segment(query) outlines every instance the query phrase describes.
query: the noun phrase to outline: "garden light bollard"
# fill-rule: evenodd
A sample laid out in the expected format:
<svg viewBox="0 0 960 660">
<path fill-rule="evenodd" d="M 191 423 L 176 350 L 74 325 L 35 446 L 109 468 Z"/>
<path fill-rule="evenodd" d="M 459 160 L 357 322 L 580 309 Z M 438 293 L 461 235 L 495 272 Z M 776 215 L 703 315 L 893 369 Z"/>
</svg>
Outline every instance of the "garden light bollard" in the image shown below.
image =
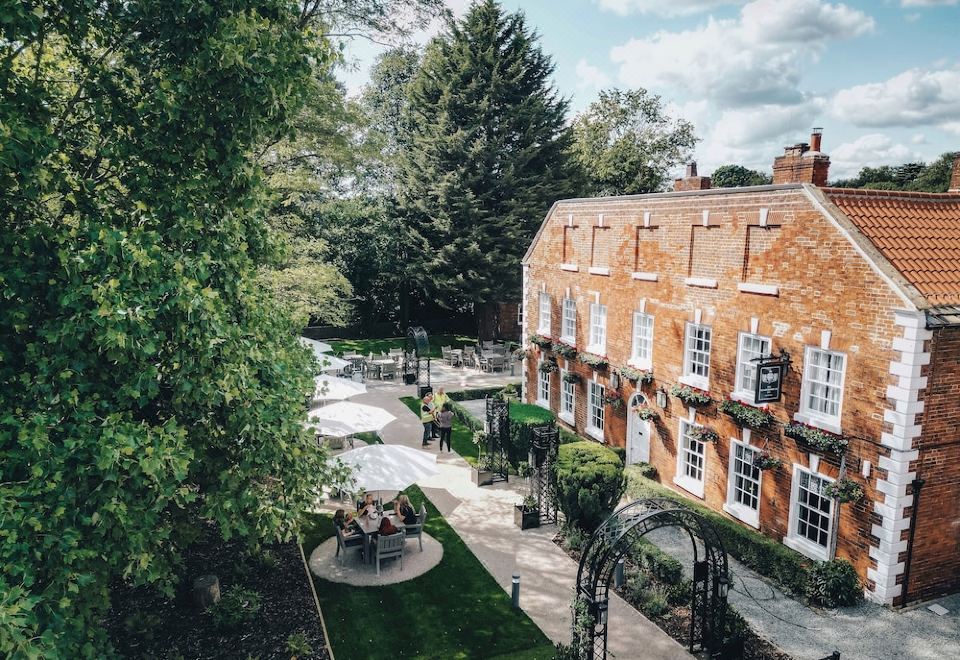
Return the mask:
<svg viewBox="0 0 960 660">
<path fill-rule="evenodd" d="M 518 609 L 520 608 L 520 573 L 513 573 L 512 578 L 512 604 L 513 608 Z"/>
<path fill-rule="evenodd" d="M 625 560 L 622 558 L 618 560 L 618 561 L 615 567 L 614 576 L 614 586 L 618 588 L 622 587 L 625 581 L 624 574 Z"/>
</svg>

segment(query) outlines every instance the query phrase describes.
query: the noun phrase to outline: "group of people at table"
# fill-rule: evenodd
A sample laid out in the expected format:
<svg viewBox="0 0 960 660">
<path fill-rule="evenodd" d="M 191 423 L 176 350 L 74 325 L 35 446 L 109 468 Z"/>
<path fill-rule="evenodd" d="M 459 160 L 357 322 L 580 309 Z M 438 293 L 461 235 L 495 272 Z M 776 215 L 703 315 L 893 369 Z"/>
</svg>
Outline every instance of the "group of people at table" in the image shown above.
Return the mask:
<svg viewBox="0 0 960 660">
<path fill-rule="evenodd" d="M 372 521 L 379 517 L 380 521 L 376 532 L 378 536 L 388 536 L 398 533 L 400 529 L 399 525 L 416 525 L 418 521 L 418 516 L 407 495 L 400 493 L 393 503 L 393 515 L 385 515 L 382 508 L 378 506 L 372 494 L 367 493 L 363 501 L 358 503 L 357 515 L 338 508 L 333 519 L 335 525 L 341 532 L 345 542 L 363 540 L 363 534 L 359 527 L 360 523 L 357 519 Z M 371 542 L 376 545 L 376 537 Z"/>
</svg>

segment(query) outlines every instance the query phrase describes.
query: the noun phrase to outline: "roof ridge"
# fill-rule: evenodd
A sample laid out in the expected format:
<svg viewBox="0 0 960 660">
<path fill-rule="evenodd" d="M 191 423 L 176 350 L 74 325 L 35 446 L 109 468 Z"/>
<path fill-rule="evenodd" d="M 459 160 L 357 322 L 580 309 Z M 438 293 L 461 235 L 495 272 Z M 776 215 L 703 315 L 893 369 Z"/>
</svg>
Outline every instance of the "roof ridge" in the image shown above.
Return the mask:
<svg viewBox="0 0 960 660">
<path fill-rule="evenodd" d="M 883 199 L 924 200 L 951 201 L 960 201 L 960 193 L 954 192 L 947 192 L 939 193 L 920 191 L 896 190 L 864 189 L 855 188 L 833 187 L 820 187 L 825 194 L 839 196 L 872 197 Z"/>
</svg>

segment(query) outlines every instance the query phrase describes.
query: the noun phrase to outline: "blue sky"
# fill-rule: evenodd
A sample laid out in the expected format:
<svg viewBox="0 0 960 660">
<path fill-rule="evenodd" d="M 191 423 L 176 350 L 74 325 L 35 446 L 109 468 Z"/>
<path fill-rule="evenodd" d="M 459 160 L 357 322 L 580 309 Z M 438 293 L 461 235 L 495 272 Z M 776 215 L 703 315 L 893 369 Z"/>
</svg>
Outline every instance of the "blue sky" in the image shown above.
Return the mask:
<svg viewBox="0 0 960 660">
<path fill-rule="evenodd" d="M 960 149 L 960 0 L 850 0 L 842 3 L 811 0 L 501 0 L 508 11 L 522 10 L 541 38 L 541 48 L 554 58 L 556 87 L 571 100 L 571 115 L 586 108 L 601 88 L 646 88 L 662 97 L 674 115 L 693 121 L 701 141 L 695 152 L 702 173 L 722 164 L 738 163 L 768 171 L 774 157 L 787 144 L 807 140 L 811 126 L 824 127 L 823 150 L 832 156 L 831 178 L 854 175 L 861 166 L 933 159 L 944 151 Z M 347 54 L 356 67 L 341 74 L 351 93 L 361 88 L 379 47 L 359 40 L 348 45 Z M 448 0 L 453 12 L 461 16 L 470 3 L 466 0 Z M 430 36 L 429 32 L 416 36 L 422 42 Z"/>
</svg>

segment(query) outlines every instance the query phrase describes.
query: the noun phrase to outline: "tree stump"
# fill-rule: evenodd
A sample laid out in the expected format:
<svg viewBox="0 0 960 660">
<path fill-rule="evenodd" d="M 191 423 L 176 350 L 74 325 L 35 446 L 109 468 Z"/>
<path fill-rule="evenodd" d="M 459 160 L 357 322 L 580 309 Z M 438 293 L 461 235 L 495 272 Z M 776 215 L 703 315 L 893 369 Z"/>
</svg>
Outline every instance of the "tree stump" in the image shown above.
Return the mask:
<svg viewBox="0 0 960 660">
<path fill-rule="evenodd" d="M 219 601 L 221 596 L 218 577 L 214 575 L 205 575 L 197 578 L 193 581 L 193 596 L 196 603 L 201 609 L 205 609 L 213 605 Z"/>
</svg>

